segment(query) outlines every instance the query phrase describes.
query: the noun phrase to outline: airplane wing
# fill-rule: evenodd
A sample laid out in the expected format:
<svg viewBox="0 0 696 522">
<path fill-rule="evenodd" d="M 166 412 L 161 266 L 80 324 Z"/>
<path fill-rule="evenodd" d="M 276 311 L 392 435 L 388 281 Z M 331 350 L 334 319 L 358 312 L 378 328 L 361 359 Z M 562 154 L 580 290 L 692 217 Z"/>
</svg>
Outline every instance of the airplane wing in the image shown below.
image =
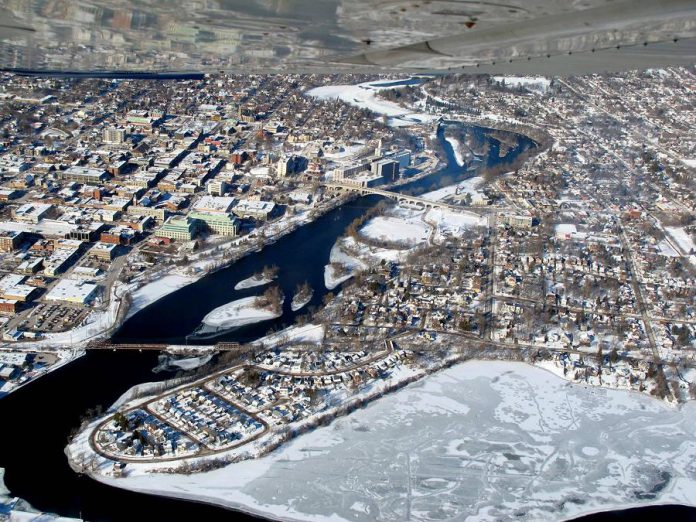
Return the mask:
<svg viewBox="0 0 696 522">
<path fill-rule="evenodd" d="M 690 0 L 503 0 L 499 2 L 463 0 L 0 0 L 0 69 L 8 71 L 80 74 L 109 76 L 215 72 L 266 73 L 399 72 L 409 73 L 452 72 L 565 75 L 696 63 L 696 1 Z"/>
</svg>

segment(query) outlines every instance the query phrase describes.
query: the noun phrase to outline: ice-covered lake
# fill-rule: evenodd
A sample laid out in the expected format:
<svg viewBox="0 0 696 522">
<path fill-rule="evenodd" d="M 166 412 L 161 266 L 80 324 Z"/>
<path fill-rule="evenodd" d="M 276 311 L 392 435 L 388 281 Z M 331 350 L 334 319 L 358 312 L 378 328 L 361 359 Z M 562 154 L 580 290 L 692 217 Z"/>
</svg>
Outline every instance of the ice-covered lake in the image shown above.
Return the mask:
<svg viewBox="0 0 696 522">
<path fill-rule="evenodd" d="M 512 362 L 470 362 L 445 370 L 375 402 L 349 416 L 300 437 L 265 458 L 235 464 L 213 472 L 186 476 L 146 475 L 111 481 L 117 486 L 205 501 L 277 517 L 307 520 L 490 520 L 494 519 L 557 520 L 593 511 L 652 503 L 693 503 L 696 498 L 696 404 L 676 409 L 639 394 L 573 385 L 543 370 Z"/>
</svg>

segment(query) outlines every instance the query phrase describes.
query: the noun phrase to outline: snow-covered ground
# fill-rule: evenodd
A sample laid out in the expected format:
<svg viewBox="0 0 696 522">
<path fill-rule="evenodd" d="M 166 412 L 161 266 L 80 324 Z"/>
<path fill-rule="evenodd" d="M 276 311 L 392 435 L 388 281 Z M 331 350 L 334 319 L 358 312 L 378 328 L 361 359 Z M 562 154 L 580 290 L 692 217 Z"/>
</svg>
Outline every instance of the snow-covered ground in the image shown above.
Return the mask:
<svg viewBox="0 0 696 522">
<path fill-rule="evenodd" d="M 669 234 L 678 244 L 681 249 L 688 255 L 692 250 L 696 251 L 696 246 L 692 240 L 689 235 L 683 227 L 665 227 L 665 229 Z"/>
<path fill-rule="evenodd" d="M 139 311 L 163 297 L 181 288 L 198 280 L 198 277 L 173 273 L 146 284 L 135 291 L 132 296 L 132 304 L 128 311 L 127 318 L 132 316 Z"/>
<path fill-rule="evenodd" d="M 376 240 L 382 240 L 388 242 L 395 242 L 410 246 L 412 246 L 426 242 L 431 231 L 430 227 L 418 218 L 409 218 L 386 216 L 379 216 L 370 220 L 360 231 L 360 235 Z"/>
<path fill-rule="evenodd" d="M 323 325 L 309 323 L 301 326 L 292 326 L 254 341 L 254 344 L 262 345 L 266 349 L 272 349 L 278 346 L 289 343 L 321 344 L 324 338 L 325 333 Z"/>
<path fill-rule="evenodd" d="M 215 328 L 233 328 L 256 323 L 280 317 L 283 314 L 256 305 L 257 296 L 252 296 L 230 302 L 211 311 L 203 318 L 202 323 L 207 326 Z"/>
<path fill-rule="evenodd" d="M 234 290 L 241 290 L 261 286 L 268 284 L 274 280 L 271 278 L 265 278 L 261 276 L 254 275 L 250 277 L 240 281 L 235 285 Z"/>
<path fill-rule="evenodd" d="M 550 85 L 550 79 L 542 77 L 529 77 L 507 76 L 494 76 L 492 79 L 509 87 L 514 87 L 523 86 L 531 90 L 546 91 Z"/>
<path fill-rule="evenodd" d="M 330 263 L 335 263 L 343 266 L 348 269 L 345 274 L 339 275 L 331 264 L 325 265 L 324 276 L 325 285 L 327 289 L 332 290 L 345 281 L 351 278 L 355 272 L 366 269 L 367 265 L 362 261 L 349 255 L 341 249 L 339 243 L 335 243 L 330 252 Z"/>
<path fill-rule="evenodd" d="M 641 394 L 573 385 L 541 369 L 514 362 L 468 362 L 433 375 L 335 421 L 296 438 L 265 457 L 233 464 L 218 470 L 190 475 L 136 474 L 122 479 L 99 479 L 121 488 L 212 503 L 276 518 L 317 521 L 366 519 L 392 521 L 415 519 L 555 521 L 595 511 L 658 503 L 696 504 L 696 404 L 690 402 L 678 410 Z"/>
<path fill-rule="evenodd" d="M 313 297 L 314 291 L 312 290 L 308 295 L 300 299 L 297 295 L 293 297 L 291 304 L 291 311 L 295 312 L 301 309 L 309 303 Z"/>
<path fill-rule="evenodd" d="M 686 165 L 690 167 L 696 168 L 696 159 L 682 159 L 681 161 Z"/>
<path fill-rule="evenodd" d="M 425 113 L 411 111 L 393 102 L 380 98 L 376 95 L 378 91 L 391 88 L 396 88 L 400 86 L 383 86 L 392 82 L 370 82 L 354 85 L 331 85 L 314 88 L 305 93 L 310 96 L 322 100 L 338 99 L 351 105 L 367 109 L 377 114 L 389 117 L 389 124 L 393 126 L 411 125 L 430 122 L 436 120 L 437 116 Z"/>
<path fill-rule="evenodd" d="M 461 194 L 468 193 L 472 195 L 478 193 L 477 189 L 484 181 L 482 176 L 475 176 L 458 183 L 454 184 L 432 191 L 423 194 L 419 197 L 432 201 L 439 201 L 457 194 Z"/>
<path fill-rule="evenodd" d="M 436 226 L 438 235 L 450 234 L 455 236 L 460 236 L 464 230 L 468 228 L 487 225 L 487 217 L 481 216 L 472 213 L 464 212 L 458 212 L 440 209 L 432 209 L 427 214 L 425 219 Z"/>
</svg>

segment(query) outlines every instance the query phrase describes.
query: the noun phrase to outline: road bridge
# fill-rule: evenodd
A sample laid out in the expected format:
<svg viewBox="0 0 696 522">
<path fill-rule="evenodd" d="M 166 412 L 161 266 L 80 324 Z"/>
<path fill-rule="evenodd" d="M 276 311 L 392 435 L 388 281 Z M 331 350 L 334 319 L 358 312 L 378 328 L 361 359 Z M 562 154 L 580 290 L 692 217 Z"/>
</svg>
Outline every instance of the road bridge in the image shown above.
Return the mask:
<svg viewBox="0 0 696 522">
<path fill-rule="evenodd" d="M 342 183 L 337 183 L 333 182 L 324 184 L 330 190 L 341 192 L 353 192 L 362 195 L 371 195 L 369 194 L 380 195 L 392 199 L 400 203 L 407 203 L 427 210 L 434 209 L 441 209 L 476 214 L 459 206 L 446 203 L 439 201 L 433 201 L 420 197 L 407 195 L 392 191 L 370 187 L 365 187 Z"/>
<path fill-rule="evenodd" d="M 173 352 L 180 351 L 184 352 L 189 351 L 214 351 L 241 352 L 245 350 L 239 343 L 229 342 L 220 342 L 213 345 L 175 345 L 163 343 L 121 343 L 101 340 L 103 341 L 92 341 L 86 346 L 86 350 L 109 350 L 113 351 L 118 350 L 157 351 L 169 351 Z"/>
</svg>

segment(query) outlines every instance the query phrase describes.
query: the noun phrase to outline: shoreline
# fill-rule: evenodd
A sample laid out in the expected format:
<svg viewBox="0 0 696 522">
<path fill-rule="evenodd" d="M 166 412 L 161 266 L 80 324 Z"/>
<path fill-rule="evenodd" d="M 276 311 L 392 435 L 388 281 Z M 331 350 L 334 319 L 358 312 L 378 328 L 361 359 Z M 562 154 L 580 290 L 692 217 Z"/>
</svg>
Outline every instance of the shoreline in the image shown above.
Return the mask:
<svg viewBox="0 0 696 522">
<path fill-rule="evenodd" d="M 180 490 L 176 492 L 146 487 L 128 487 L 129 477 L 115 478 L 88 471 L 86 475 L 100 483 L 134 492 L 186 500 L 215 506 L 271 520 L 295 521 L 320 520 L 328 520 L 328 516 L 309 515 L 299 518 L 295 516 L 280 516 L 276 513 L 263 512 L 253 506 L 246 505 L 228 498 L 216 498 Z M 379 397 L 392 396 L 393 391 L 404 390 L 417 383 L 423 383 L 426 377 L 441 375 L 443 371 L 457 367 L 474 366 L 481 363 L 501 366 L 491 372 L 503 374 L 510 370 L 509 364 L 535 370 L 546 370 L 528 362 L 493 359 L 467 359 L 461 360 L 461 356 L 454 356 L 446 359 L 438 367 L 424 369 L 407 376 L 382 390 L 370 390 Z M 696 503 L 690 504 L 674 500 L 657 500 L 653 502 L 628 503 L 622 502 L 601 506 L 594 506 L 587 510 L 580 510 L 571 516 L 557 518 L 565 522 L 571 521 L 595 514 L 646 508 L 656 506 L 680 506 L 696 509 Z M 314 432 L 319 429 L 330 429 L 335 422 L 376 402 L 375 398 L 354 397 L 353 403 L 367 402 L 352 408 L 345 414 L 333 418 L 327 423 L 320 422 L 315 426 L 305 431 L 300 429 L 300 434 L 286 441 L 282 441 L 277 447 L 257 457 L 252 457 L 251 461 L 263 458 L 272 459 L 272 455 L 277 449 L 301 439 L 302 435 Z M 157 471 L 132 476 L 136 480 L 159 475 Z M 569 382 L 547 370 L 543 373 L 549 375 L 566 385 Z M 190 477 L 194 480 L 199 473 L 194 472 L 190 474 L 172 474 L 175 476 Z M 673 487 L 685 478 L 677 476 L 669 484 Z M 223 467 L 231 467 L 246 461 L 228 463 Z M 613 389 L 618 393 L 633 391 L 627 390 Z M 657 401 L 665 406 L 670 407 L 663 401 Z M 269 460 L 270 465 L 276 461 Z M 65 454 L 69 454 L 67 447 Z M 203 475 L 209 472 L 203 471 Z"/>
</svg>

